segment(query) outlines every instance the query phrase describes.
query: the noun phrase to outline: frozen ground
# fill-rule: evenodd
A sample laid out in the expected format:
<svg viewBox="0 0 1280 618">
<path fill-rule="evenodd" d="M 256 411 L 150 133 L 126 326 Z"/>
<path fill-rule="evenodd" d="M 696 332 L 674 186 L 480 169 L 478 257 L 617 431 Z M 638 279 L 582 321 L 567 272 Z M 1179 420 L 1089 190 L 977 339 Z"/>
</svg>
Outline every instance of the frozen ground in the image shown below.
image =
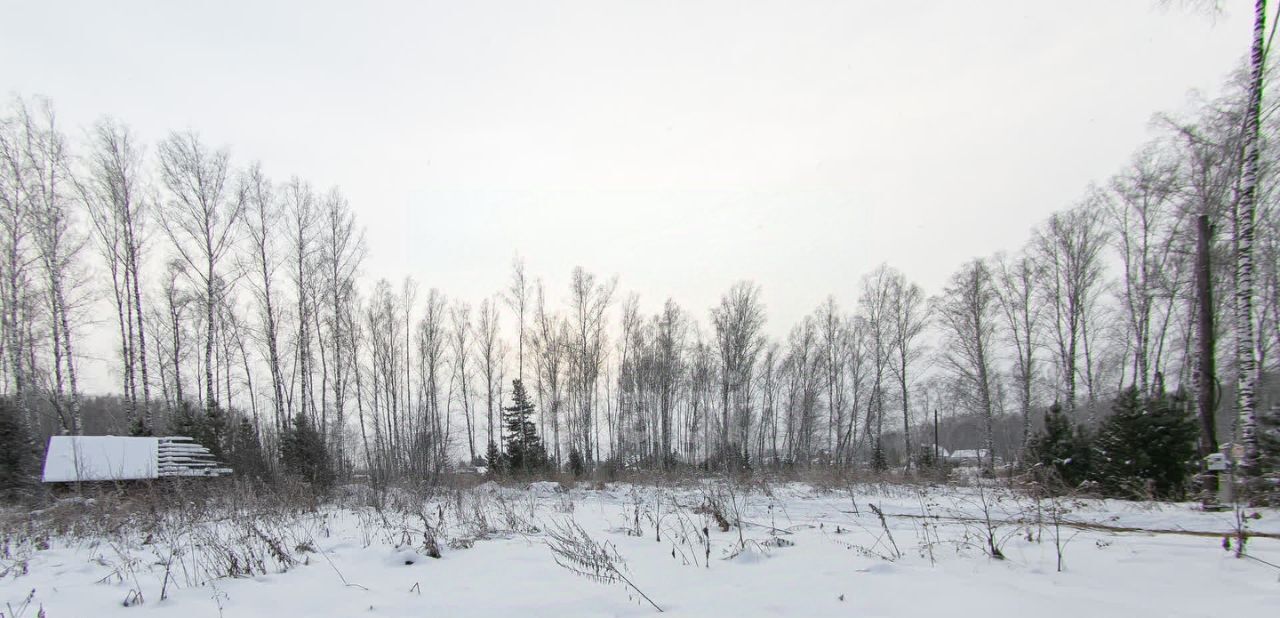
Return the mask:
<svg viewBox="0 0 1280 618">
<path fill-rule="evenodd" d="M 237 506 L 107 516 L 103 504 L 68 501 L 31 519 L 41 523 L 10 524 L 0 552 L 0 610 L 5 618 L 36 615 L 41 606 L 50 618 L 100 616 L 281 618 L 285 616 L 641 616 L 657 612 L 622 582 L 598 582 L 562 569 L 547 542 L 549 530 L 564 530 L 575 521 L 596 543 L 609 544 L 625 562 L 624 576 L 671 616 L 1072 616 L 1264 616 L 1280 607 L 1280 569 L 1224 551 L 1222 536 L 1235 528 L 1233 513 L 1202 513 L 1190 505 L 1108 501 L 1040 502 L 995 490 L 872 485 L 825 491 L 804 485 L 730 485 L 708 482 L 676 488 L 622 485 L 564 491 L 556 484 L 538 483 L 526 489 L 487 485 L 427 500 L 395 495 L 382 509 L 358 505 L 365 497 L 315 511 L 241 503 Z M 1258 536 L 1248 542 L 1250 555 L 1280 565 L 1280 539 Z M 1280 512 L 1264 510 L 1247 524 L 1254 533 L 1280 535 Z M 1058 572 L 1054 519 L 1061 521 L 1064 569 Z M 433 531 L 441 558 L 429 558 L 428 531 Z M 991 558 L 990 536 L 1006 559 Z M 871 505 L 883 512 L 886 531 Z M 717 512 L 731 525 L 723 532 Z"/>
</svg>

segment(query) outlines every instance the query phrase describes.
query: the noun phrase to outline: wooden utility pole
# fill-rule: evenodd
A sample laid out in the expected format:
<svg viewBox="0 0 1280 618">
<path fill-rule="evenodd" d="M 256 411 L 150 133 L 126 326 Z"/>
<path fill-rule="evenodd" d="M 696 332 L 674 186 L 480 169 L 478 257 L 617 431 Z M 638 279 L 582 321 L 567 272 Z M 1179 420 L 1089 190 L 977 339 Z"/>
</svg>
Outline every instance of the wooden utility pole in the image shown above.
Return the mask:
<svg viewBox="0 0 1280 618">
<path fill-rule="evenodd" d="M 934 428 L 935 444 L 934 448 L 935 454 L 934 460 L 936 465 L 940 464 L 939 430 L 939 420 L 937 407 L 934 411 Z"/>
<path fill-rule="evenodd" d="M 1200 428 L 1198 446 L 1204 472 L 1202 476 L 1203 505 L 1207 509 L 1218 509 L 1219 473 L 1207 459 L 1219 450 L 1216 434 L 1215 415 L 1218 396 L 1215 362 L 1215 349 L 1210 245 L 1212 232 L 1207 215 L 1198 215 L 1197 220 L 1197 231 L 1195 277 L 1196 288 L 1194 301 L 1197 309 L 1196 329 L 1198 362 L 1196 369 L 1196 403 Z"/>
<path fill-rule="evenodd" d="M 1211 230 L 1207 214 L 1197 217 L 1196 272 L 1196 301 L 1198 309 L 1197 324 L 1198 362 L 1197 407 L 1200 426 L 1199 450 L 1202 458 L 1218 451 L 1215 426 L 1215 403 L 1218 396 L 1215 363 L 1215 345 L 1213 325 L 1213 305 L 1211 280 L 1210 245 Z"/>
</svg>

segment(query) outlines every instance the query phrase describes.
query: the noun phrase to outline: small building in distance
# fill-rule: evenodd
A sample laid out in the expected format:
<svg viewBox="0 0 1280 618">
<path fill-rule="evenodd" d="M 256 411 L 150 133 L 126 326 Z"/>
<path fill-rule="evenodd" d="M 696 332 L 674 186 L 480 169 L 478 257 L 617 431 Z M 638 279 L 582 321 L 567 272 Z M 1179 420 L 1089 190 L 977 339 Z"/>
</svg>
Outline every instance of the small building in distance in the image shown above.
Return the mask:
<svg viewBox="0 0 1280 618">
<path fill-rule="evenodd" d="M 46 452 L 42 479 L 45 483 L 143 480 L 176 477 L 213 477 L 231 474 L 232 470 L 218 463 L 210 451 L 189 437 L 52 436 Z"/>
<path fill-rule="evenodd" d="M 963 466 L 980 466 L 987 458 L 989 452 L 985 449 L 957 449 L 944 455 L 945 460 L 952 465 Z"/>
</svg>

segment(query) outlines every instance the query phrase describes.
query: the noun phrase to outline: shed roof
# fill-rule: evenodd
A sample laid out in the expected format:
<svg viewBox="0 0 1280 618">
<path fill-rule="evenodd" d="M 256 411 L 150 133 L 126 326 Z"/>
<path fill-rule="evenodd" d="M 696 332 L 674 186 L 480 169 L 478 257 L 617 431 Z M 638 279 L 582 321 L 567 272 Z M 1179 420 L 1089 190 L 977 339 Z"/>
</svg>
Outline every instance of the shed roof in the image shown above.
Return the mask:
<svg viewBox="0 0 1280 618">
<path fill-rule="evenodd" d="M 232 473 L 230 469 L 220 466 L 208 449 L 186 437 L 52 436 L 47 450 L 43 475 L 43 482 L 114 481 L 150 479 L 177 476 L 219 476 Z"/>
<path fill-rule="evenodd" d="M 43 482 L 101 481 L 149 479 L 158 478 L 158 455 L 159 438 L 149 437 L 88 436 L 52 436 L 50 440 L 43 471 Z"/>
</svg>

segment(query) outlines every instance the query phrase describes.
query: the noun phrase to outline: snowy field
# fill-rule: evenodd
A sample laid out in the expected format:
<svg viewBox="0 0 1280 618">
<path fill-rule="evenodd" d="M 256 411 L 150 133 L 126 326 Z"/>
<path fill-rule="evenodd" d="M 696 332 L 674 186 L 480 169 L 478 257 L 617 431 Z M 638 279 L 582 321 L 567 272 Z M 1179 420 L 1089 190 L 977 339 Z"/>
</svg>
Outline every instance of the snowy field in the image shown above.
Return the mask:
<svg viewBox="0 0 1280 618">
<path fill-rule="evenodd" d="M 1223 536 L 1236 529 L 1234 513 L 1204 513 L 1189 505 L 1113 501 L 1039 501 L 994 489 L 868 485 L 826 490 L 799 484 L 730 484 L 708 481 L 701 484 L 662 487 L 618 484 L 565 490 L 555 483 L 442 491 L 428 500 L 395 493 L 375 509 L 364 493 L 348 488 L 339 504 L 312 509 L 246 502 L 154 511 L 105 500 L 67 499 L 42 513 L 8 512 L 0 555 L 0 610 L 5 618 L 45 615 L 51 618 L 102 616 L 281 618 L 285 616 L 644 616 L 658 612 L 641 594 L 672 616 L 1211 616 L 1272 616 L 1280 605 L 1280 570 L 1258 560 L 1280 565 L 1280 511 L 1262 510 L 1248 520 L 1250 560 L 1223 549 Z M 571 572 L 575 557 L 596 556 L 594 579 Z M 579 527 L 589 540 L 567 548 L 563 540 Z"/>
</svg>

